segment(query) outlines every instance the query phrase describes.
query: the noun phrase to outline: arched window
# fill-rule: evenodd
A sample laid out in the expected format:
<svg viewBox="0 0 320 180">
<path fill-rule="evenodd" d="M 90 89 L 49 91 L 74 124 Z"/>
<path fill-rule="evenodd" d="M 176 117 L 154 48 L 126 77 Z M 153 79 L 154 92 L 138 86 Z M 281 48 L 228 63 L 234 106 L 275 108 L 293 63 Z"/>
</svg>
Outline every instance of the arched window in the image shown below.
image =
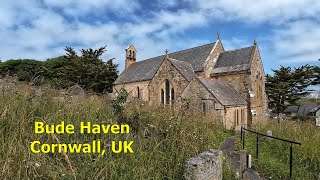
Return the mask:
<svg viewBox="0 0 320 180">
<path fill-rule="evenodd" d="M 165 82 L 165 92 L 166 98 L 165 96 L 166 102 L 166 104 L 170 104 L 170 83 L 168 79 L 166 79 Z"/>
<path fill-rule="evenodd" d="M 161 89 L 161 103 L 164 104 L 164 91 L 165 90 Z"/>
<path fill-rule="evenodd" d="M 132 59 L 135 59 L 135 51 L 132 51 Z"/>
<path fill-rule="evenodd" d="M 206 114 L 206 106 L 205 102 L 202 102 L 202 110 L 204 117 Z"/>
<path fill-rule="evenodd" d="M 139 100 L 140 98 L 140 89 L 138 85 L 137 87 L 137 96 Z"/>
<path fill-rule="evenodd" d="M 239 112 L 237 108 L 236 113 L 236 125 L 239 125 Z"/>
<path fill-rule="evenodd" d="M 171 99 L 172 105 L 174 102 L 175 94 L 174 93 L 174 89 L 172 87 L 171 92 Z"/>
</svg>

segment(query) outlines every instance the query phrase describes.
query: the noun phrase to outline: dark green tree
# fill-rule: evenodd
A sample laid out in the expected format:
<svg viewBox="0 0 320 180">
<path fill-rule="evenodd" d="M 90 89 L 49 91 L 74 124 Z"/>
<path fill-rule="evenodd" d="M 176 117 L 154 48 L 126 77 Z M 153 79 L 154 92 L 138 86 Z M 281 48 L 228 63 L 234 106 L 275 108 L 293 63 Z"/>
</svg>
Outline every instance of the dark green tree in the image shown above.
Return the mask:
<svg viewBox="0 0 320 180">
<path fill-rule="evenodd" d="M 314 66 L 314 70 L 313 68 L 314 72 L 314 79 L 312 83 L 312 85 L 320 85 L 320 67 L 318 66 Z"/>
<path fill-rule="evenodd" d="M 78 56 L 73 48 L 69 47 L 65 47 L 66 54 L 59 65 L 59 69 L 55 75 L 62 80 L 62 84 L 59 85 L 63 87 L 72 85 L 77 84 L 81 86 L 87 90 L 92 91 L 99 93 L 106 92 L 112 92 L 113 82 L 116 80 L 118 71 L 117 70 L 118 65 L 113 63 L 113 58 L 105 62 L 101 59 L 101 55 L 106 51 L 106 45 L 96 50 L 90 48 L 85 50 L 83 49 L 80 51 L 82 56 Z"/>
<path fill-rule="evenodd" d="M 39 76 L 42 76 L 44 70 L 43 69 L 43 62 L 34 60 L 32 59 L 19 59 L 15 60 L 11 59 L 10 60 L 0 63 L 0 76 L 3 77 L 7 75 L 12 76 L 16 75 L 19 81 L 25 81 L 29 82 L 35 79 Z"/>
<path fill-rule="evenodd" d="M 276 114 L 283 113 L 286 108 L 291 105 L 295 105 L 298 99 L 299 99 L 307 94 L 307 87 L 313 83 L 315 77 L 314 74 L 314 67 L 309 65 L 305 65 L 298 68 L 291 69 L 290 67 L 285 67 L 281 66 L 279 70 L 271 70 L 274 72 L 274 76 L 267 74 L 266 77 L 266 92 L 268 96 L 269 106 Z"/>
</svg>

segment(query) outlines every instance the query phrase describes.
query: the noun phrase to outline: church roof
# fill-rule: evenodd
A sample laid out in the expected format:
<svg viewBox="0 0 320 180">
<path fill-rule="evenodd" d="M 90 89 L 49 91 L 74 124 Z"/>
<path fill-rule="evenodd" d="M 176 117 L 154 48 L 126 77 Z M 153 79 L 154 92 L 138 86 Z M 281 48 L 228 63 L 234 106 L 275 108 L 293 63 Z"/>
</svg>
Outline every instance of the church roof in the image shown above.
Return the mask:
<svg viewBox="0 0 320 180">
<path fill-rule="evenodd" d="M 194 71 L 190 63 L 185 62 L 183 61 L 177 60 L 170 58 L 169 59 L 169 60 L 178 70 L 188 81 L 191 81 L 194 75 Z"/>
<path fill-rule="evenodd" d="M 247 103 L 241 96 L 237 91 L 228 84 L 217 80 L 213 80 L 198 78 L 200 81 L 208 90 L 210 92 L 215 96 L 222 105 L 227 106 L 231 106 L 246 105 Z"/>
<path fill-rule="evenodd" d="M 159 68 L 163 61 L 163 58 L 155 57 L 157 58 L 153 58 L 146 60 L 137 62 L 131 65 L 121 73 L 114 83 L 115 84 L 120 84 L 134 82 L 143 81 L 152 79 L 156 72 Z"/>
<path fill-rule="evenodd" d="M 250 62 L 252 51 L 253 53 L 254 46 L 249 46 L 251 47 L 247 47 L 239 49 L 234 50 L 226 51 L 225 52 L 220 54 L 218 59 L 214 66 L 214 67 L 211 73 L 212 74 L 224 73 L 238 71 L 246 70 L 250 69 Z"/>
<path fill-rule="evenodd" d="M 115 84 L 120 84 L 148 80 L 152 79 L 162 63 L 166 55 L 162 55 L 141 61 L 136 62 L 123 71 L 115 82 Z M 168 54 L 168 57 L 173 59 L 183 61 L 187 63 L 178 63 L 184 66 L 188 63 L 190 63 L 194 72 L 202 71 L 204 67 L 204 64 L 215 44 L 216 43 L 212 43 L 204 45 L 195 47 L 188 49 L 175 52 Z M 182 75 L 187 75 L 187 72 Z M 190 68 L 185 68 L 189 70 Z"/>
</svg>

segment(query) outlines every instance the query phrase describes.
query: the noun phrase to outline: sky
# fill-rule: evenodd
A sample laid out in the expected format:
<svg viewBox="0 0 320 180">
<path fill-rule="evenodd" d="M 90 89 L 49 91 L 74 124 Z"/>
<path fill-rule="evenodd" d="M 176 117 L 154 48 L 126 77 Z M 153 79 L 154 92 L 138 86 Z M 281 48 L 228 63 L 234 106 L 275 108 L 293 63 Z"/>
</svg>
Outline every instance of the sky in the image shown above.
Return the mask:
<svg viewBox="0 0 320 180">
<path fill-rule="evenodd" d="M 273 69 L 278 69 L 280 65 L 296 67 L 306 64 L 315 65 L 320 65 L 320 1 L 316 0 L 306 0 L 302 1 L 290 0 L 270 0 L 266 1 L 246 0 L 217 0 L 213 1 L 205 0 L 180 0 L 176 1 L 166 0 L 127 0 L 21 0 L 17 1 L 9 0 L 2 0 L 0 6 L 0 59 L 4 61 L 10 59 L 32 59 L 43 60 L 65 54 L 64 47 L 70 46 L 77 50 L 89 48 L 97 48 L 107 45 L 107 52 L 101 57 L 105 60 L 115 58 L 115 62 L 119 64 L 119 72 L 123 70 L 125 62 L 125 48 L 132 44 L 137 48 L 137 61 L 164 54 L 166 49 L 171 52 L 217 41 L 217 33 L 219 31 L 225 50 L 235 49 L 253 45 L 254 38 L 257 42 L 266 73 L 271 74 Z"/>
</svg>

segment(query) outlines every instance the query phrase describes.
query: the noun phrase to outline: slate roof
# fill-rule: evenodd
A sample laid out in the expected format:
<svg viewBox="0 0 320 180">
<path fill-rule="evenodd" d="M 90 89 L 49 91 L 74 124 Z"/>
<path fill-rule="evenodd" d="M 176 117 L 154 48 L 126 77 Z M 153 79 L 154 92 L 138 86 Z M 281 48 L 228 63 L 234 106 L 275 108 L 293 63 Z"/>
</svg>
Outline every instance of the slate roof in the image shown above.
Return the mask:
<svg viewBox="0 0 320 180">
<path fill-rule="evenodd" d="M 155 57 L 157 58 L 153 58 L 146 60 L 137 62 L 131 65 L 121 73 L 114 83 L 114 84 L 118 84 L 134 82 L 149 80 L 153 78 L 157 70 L 158 70 L 164 59 L 163 58 Z"/>
<path fill-rule="evenodd" d="M 118 84 L 134 82 L 148 80 L 152 79 L 158 69 L 163 61 L 165 57 L 165 55 L 160 56 L 136 62 L 123 71 L 115 82 L 115 84 Z M 204 67 L 203 67 L 205 62 L 209 55 L 215 44 L 215 43 L 208 44 L 192 48 L 171 53 L 168 54 L 169 58 L 182 61 L 188 63 L 190 63 L 195 73 L 196 71 L 202 71 Z"/>
<path fill-rule="evenodd" d="M 214 66 L 213 70 L 212 70 L 211 74 L 215 74 L 222 73 L 238 71 L 246 70 L 250 69 L 250 62 L 251 54 L 253 50 L 254 46 L 249 46 L 251 47 L 247 47 L 239 49 L 234 50 L 226 51 L 225 52 L 220 54 L 217 61 Z"/>
<path fill-rule="evenodd" d="M 246 105 L 247 103 L 241 96 L 237 91 L 228 84 L 217 80 L 213 80 L 198 78 L 203 85 L 215 96 L 222 105 L 227 106 L 231 106 Z"/>
<path fill-rule="evenodd" d="M 287 109 L 283 112 L 288 113 L 297 113 L 299 108 L 299 106 L 291 106 L 287 107 Z"/>
<path fill-rule="evenodd" d="M 290 113 L 296 113 L 297 116 L 307 116 L 311 114 L 309 113 L 315 113 L 319 108 L 320 110 L 320 103 L 306 103 L 308 104 L 304 104 L 299 106 L 290 106 L 283 112 Z"/>
<path fill-rule="evenodd" d="M 298 112 L 297 111 L 297 116 L 307 116 L 311 114 L 309 113 L 315 112 L 315 109 L 319 109 L 320 107 L 320 103 L 307 103 L 309 104 L 304 104 L 300 106 Z"/>
<path fill-rule="evenodd" d="M 183 61 L 177 60 L 170 58 L 169 59 L 169 60 L 178 70 L 188 81 L 191 81 L 194 75 L 194 71 L 190 63 L 185 62 Z"/>
</svg>

